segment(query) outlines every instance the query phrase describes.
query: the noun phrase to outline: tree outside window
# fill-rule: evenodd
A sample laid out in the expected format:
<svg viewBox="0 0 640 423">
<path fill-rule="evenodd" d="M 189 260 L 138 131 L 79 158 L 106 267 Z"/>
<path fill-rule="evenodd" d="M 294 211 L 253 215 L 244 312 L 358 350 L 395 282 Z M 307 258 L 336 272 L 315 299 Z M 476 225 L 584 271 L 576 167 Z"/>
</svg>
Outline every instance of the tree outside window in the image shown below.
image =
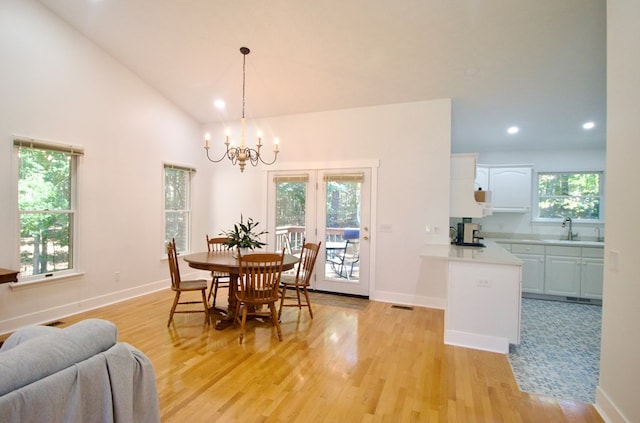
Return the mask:
<svg viewBox="0 0 640 423">
<path fill-rule="evenodd" d="M 175 239 L 177 252 L 187 252 L 190 246 L 190 229 L 191 199 L 190 195 L 191 187 L 191 176 L 195 169 L 187 168 L 165 164 L 164 171 L 164 199 L 165 221 L 165 243 Z"/>
<path fill-rule="evenodd" d="M 601 220 L 602 172 L 576 172 L 572 173 L 538 173 L 538 218 L 556 218 L 569 217 L 575 220 Z"/>
<path fill-rule="evenodd" d="M 68 151 L 52 146 L 51 150 L 41 144 L 37 147 L 24 145 L 20 140 L 14 142 L 18 151 L 18 203 L 20 226 L 20 270 L 23 278 L 36 275 L 46 275 L 74 269 L 74 232 L 76 216 L 75 205 L 75 171 L 78 152 Z"/>
</svg>

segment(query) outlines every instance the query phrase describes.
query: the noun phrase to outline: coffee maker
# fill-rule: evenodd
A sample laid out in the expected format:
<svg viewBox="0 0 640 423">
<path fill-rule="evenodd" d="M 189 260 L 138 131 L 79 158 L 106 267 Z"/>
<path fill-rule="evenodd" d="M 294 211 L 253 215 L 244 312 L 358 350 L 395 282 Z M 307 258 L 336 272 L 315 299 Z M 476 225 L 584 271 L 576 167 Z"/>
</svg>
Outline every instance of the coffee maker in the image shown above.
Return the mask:
<svg viewBox="0 0 640 423">
<path fill-rule="evenodd" d="M 471 218 L 463 218 L 463 222 L 458 223 L 457 236 L 454 243 L 456 245 L 466 246 L 481 247 L 486 246 L 480 241 L 484 238 L 478 235 L 482 225 L 476 223 L 472 223 Z"/>
</svg>

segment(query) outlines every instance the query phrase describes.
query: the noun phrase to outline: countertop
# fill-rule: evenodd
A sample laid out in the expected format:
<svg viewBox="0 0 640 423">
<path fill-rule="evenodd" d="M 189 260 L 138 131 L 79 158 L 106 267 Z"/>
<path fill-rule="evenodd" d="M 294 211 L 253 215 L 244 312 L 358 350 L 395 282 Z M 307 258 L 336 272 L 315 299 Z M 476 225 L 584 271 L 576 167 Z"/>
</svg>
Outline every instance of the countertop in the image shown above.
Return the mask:
<svg viewBox="0 0 640 423">
<path fill-rule="evenodd" d="M 425 257 L 444 259 L 451 261 L 459 261 L 492 264 L 522 266 L 522 261 L 506 250 L 491 240 L 484 240 L 486 247 L 469 247 L 453 245 L 427 245 L 423 247 L 420 256 Z"/>
<path fill-rule="evenodd" d="M 491 238 L 492 241 L 500 243 L 521 244 L 553 245 L 564 246 L 587 247 L 597 247 L 604 248 L 604 242 L 593 241 L 571 240 L 538 239 L 521 239 L 511 238 L 513 239 L 505 238 Z"/>
</svg>

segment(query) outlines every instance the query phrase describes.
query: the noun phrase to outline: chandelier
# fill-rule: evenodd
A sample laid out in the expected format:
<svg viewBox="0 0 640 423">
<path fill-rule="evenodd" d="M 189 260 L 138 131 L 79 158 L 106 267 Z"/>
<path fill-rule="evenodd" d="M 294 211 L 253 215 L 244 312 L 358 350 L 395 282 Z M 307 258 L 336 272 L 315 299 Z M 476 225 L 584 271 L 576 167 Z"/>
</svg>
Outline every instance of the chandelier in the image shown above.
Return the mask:
<svg viewBox="0 0 640 423">
<path fill-rule="evenodd" d="M 258 131 L 258 138 L 256 148 L 245 147 L 245 85 L 246 63 L 246 55 L 250 53 L 249 47 L 241 47 L 240 51 L 243 55 L 242 101 L 241 134 L 240 143 L 240 147 L 235 147 L 230 139 L 230 130 L 226 129 L 226 141 L 225 139 L 226 152 L 217 160 L 212 159 L 209 154 L 209 143 L 210 137 L 208 133 L 205 136 L 205 149 L 208 160 L 215 163 L 222 161 L 225 157 L 229 159 L 233 165 L 239 164 L 241 172 L 243 172 L 247 161 L 253 166 L 257 166 L 260 161 L 266 165 L 272 165 L 276 161 L 279 150 L 279 145 L 278 138 L 274 139 L 274 159 L 270 162 L 266 162 L 262 157 L 260 150 L 262 146 L 262 135 Z"/>
</svg>

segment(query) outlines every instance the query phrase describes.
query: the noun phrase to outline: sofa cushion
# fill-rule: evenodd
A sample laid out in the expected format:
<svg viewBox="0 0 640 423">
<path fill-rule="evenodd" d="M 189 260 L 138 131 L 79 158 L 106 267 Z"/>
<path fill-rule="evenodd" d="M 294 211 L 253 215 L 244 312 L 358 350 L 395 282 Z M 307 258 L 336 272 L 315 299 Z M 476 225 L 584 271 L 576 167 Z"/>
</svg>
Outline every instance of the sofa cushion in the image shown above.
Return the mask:
<svg viewBox="0 0 640 423">
<path fill-rule="evenodd" d="M 7 339 L 9 346 L 0 352 L 0 396 L 13 391 L 89 358 L 106 350 L 116 344 L 118 332 L 116 326 L 110 322 L 98 319 L 88 319 L 65 328 L 49 328 L 45 330 L 30 328 L 25 328 L 17 331 Z"/>
<path fill-rule="evenodd" d="M 58 333 L 59 329 L 53 327 L 45 326 L 28 326 L 30 327 L 23 328 L 17 331 L 4 341 L 4 342 L 0 347 L 0 353 L 8 350 L 15 347 L 20 344 L 28 340 L 39 336 Z"/>
</svg>

